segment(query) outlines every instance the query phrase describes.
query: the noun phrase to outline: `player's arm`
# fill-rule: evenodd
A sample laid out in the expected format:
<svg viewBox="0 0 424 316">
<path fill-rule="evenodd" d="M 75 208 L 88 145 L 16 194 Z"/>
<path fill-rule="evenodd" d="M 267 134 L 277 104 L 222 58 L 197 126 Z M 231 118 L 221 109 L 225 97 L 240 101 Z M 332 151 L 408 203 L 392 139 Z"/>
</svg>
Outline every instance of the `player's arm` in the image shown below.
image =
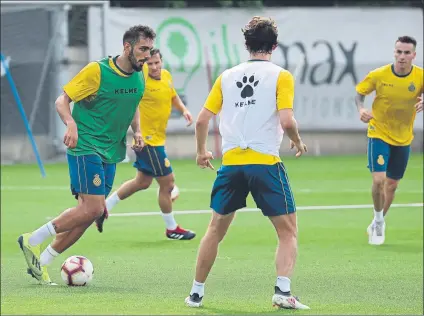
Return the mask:
<svg viewBox="0 0 424 316">
<path fill-rule="evenodd" d="M 202 168 L 207 167 L 214 168 L 209 161 L 212 157 L 211 153 L 207 151 L 206 144 L 209 127 L 209 121 L 216 115 L 221 111 L 223 99 L 222 95 L 221 84 L 222 75 L 220 75 L 215 82 L 213 87 L 209 94 L 204 106 L 200 112 L 197 119 L 195 128 L 197 151 L 197 164 Z"/>
<path fill-rule="evenodd" d="M 70 103 L 80 101 L 91 95 L 95 94 L 99 90 L 100 82 L 100 66 L 97 62 L 92 62 L 86 66 L 70 81 L 63 87 L 63 93 L 57 98 L 56 103 L 56 109 L 60 117 L 65 125 L 68 125 L 69 121 L 75 123 L 72 117 Z"/>
<path fill-rule="evenodd" d="M 140 125 L 140 114 L 139 107 L 137 107 L 133 119 L 131 123 L 131 128 L 133 132 L 134 143 L 133 144 L 132 148 L 137 151 L 141 150 L 144 146 L 144 142 L 142 137 Z"/>
<path fill-rule="evenodd" d="M 67 92 L 63 92 L 55 101 L 56 109 L 60 117 L 65 125 L 67 126 L 70 124 L 75 124 L 75 122 L 72 116 L 70 108 L 70 104 L 72 101 L 70 97 L 65 93 Z"/>
<path fill-rule="evenodd" d="M 361 82 L 357 84 L 356 89 L 355 103 L 360 116 L 361 121 L 367 123 L 373 118 L 372 113 L 365 108 L 364 103 L 366 95 L 367 95 L 374 91 L 376 87 L 376 72 L 370 72 Z"/>
<path fill-rule="evenodd" d="M 88 97 L 96 94 L 100 86 L 100 74 L 101 76 L 100 65 L 96 62 L 91 62 L 82 69 L 69 83 L 64 86 L 64 91 L 74 103 L 82 100 Z"/>
<path fill-rule="evenodd" d="M 172 102 L 172 106 L 177 110 L 183 115 L 187 122 L 187 126 L 189 126 L 193 123 L 193 119 L 191 114 L 190 112 L 185 106 L 181 99 L 176 92 L 174 88 L 173 90 L 173 94 L 171 102 Z"/>
<path fill-rule="evenodd" d="M 72 101 L 66 93 L 67 92 L 63 92 L 56 100 L 55 105 L 56 105 L 56 109 L 60 117 L 64 123 L 67 127 L 64 137 L 63 142 L 68 148 L 75 148 L 78 140 L 78 136 L 77 127 L 75 122 L 72 116 L 70 108 L 70 104 Z"/>
<path fill-rule="evenodd" d="M 57 98 L 55 103 L 57 112 L 64 123 L 67 127 L 67 130 L 64 137 L 64 142 L 67 147 L 72 148 L 76 146 L 78 137 L 76 124 L 72 116 L 70 106 L 70 102 L 77 102 L 97 92 L 100 84 L 100 66 L 96 63 L 90 63 L 79 72 L 69 83 L 64 86 L 64 92 Z"/>
<path fill-rule="evenodd" d="M 187 109 L 179 96 L 176 91 L 173 85 L 172 78 L 173 77 L 169 74 L 172 83 L 171 96 L 171 102 L 173 107 L 183 115 L 187 122 L 187 126 L 189 126 L 193 123 L 193 119 L 191 114 L 189 110 Z"/>
<path fill-rule="evenodd" d="M 279 113 L 280 123 L 284 131 L 288 136 L 291 141 L 290 146 L 292 149 L 295 145 L 298 150 L 296 156 L 298 157 L 308 150 L 303 143 L 300 137 L 298 130 L 298 126 L 293 114 L 294 92 L 294 79 L 291 73 L 287 71 L 282 71 L 279 76 L 277 83 L 277 109 Z"/>
<path fill-rule="evenodd" d="M 139 107 L 137 107 L 137 108 L 131 123 L 131 128 L 133 132 L 134 133 L 141 133 L 140 124 L 140 114 Z"/>
<path fill-rule="evenodd" d="M 174 108 L 180 112 L 183 113 L 187 110 L 185 106 L 180 98 L 177 93 L 173 84 L 172 75 L 165 71 L 165 75 L 166 73 L 168 75 L 172 86 L 171 89 L 171 103 Z"/>
<path fill-rule="evenodd" d="M 84 99 L 89 96 L 94 94 L 98 91 L 100 83 L 100 67 L 97 63 L 93 62 L 84 67 L 71 81 L 64 86 L 64 91 L 57 99 L 55 103 L 56 105 L 56 109 L 58 113 L 65 125 L 68 125 L 68 122 L 75 123 L 72 117 L 70 106 L 70 102 L 78 102 Z"/>
<path fill-rule="evenodd" d="M 178 95 L 179 94 L 175 93 L 172 98 L 172 106 L 177 110 L 182 113 L 183 113 L 188 110 L 187 109 L 181 99 Z"/>
</svg>

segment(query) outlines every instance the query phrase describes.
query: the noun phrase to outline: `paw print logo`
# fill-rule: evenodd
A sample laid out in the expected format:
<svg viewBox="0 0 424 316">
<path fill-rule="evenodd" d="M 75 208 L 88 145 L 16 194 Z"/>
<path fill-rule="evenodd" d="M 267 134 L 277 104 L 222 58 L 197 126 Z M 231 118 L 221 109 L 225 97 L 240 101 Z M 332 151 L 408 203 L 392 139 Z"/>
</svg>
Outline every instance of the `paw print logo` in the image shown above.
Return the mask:
<svg viewBox="0 0 424 316">
<path fill-rule="evenodd" d="M 241 89 L 241 97 L 244 99 L 250 97 L 252 97 L 254 94 L 253 86 L 254 87 L 258 86 L 259 80 L 257 80 L 255 81 L 254 75 L 251 75 L 248 80 L 247 76 L 243 76 L 242 81 L 243 82 L 237 81 L 236 83 L 237 87 Z"/>
</svg>

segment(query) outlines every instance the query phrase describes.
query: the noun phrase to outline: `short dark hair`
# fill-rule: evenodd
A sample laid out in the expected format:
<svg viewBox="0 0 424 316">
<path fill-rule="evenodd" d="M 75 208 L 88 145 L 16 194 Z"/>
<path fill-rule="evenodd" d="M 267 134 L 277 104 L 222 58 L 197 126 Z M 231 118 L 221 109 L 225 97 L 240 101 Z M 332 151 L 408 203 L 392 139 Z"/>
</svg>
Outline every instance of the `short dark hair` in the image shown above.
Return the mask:
<svg viewBox="0 0 424 316">
<path fill-rule="evenodd" d="M 140 39 L 140 38 L 151 39 L 155 39 L 156 35 L 156 34 L 153 29 L 148 26 L 142 25 L 136 25 L 127 30 L 124 34 L 123 39 L 123 45 L 127 42 L 131 44 L 131 46 L 135 45 Z"/>
<path fill-rule="evenodd" d="M 243 34 L 245 38 L 245 45 L 247 49 L 250 53 L 266 53 L 270 54 L 272 52 L 272 48 L 277 44 L 278 30 L 275 21 L 272 19 L 258 16 L 254 16 L 249 22 L 242 30 Z"/>
<path fill-rule="evenodd" d="M 416 47 L 417 43 L 416 39 L 410 36 L 401 36 L 396 40 L 396 44 L 398 42 L 409 44 L 413 44 L 414 48 Z"/>
<path fill-rule="evenodd" d="M 160 50 L 158 48 L 154 48 L 150 51 L 150 55 L 152 56 L 158 54 L 159 54 L 160 58 L 161 59 L 162 59 L 162 55 Z"/>
</svg>

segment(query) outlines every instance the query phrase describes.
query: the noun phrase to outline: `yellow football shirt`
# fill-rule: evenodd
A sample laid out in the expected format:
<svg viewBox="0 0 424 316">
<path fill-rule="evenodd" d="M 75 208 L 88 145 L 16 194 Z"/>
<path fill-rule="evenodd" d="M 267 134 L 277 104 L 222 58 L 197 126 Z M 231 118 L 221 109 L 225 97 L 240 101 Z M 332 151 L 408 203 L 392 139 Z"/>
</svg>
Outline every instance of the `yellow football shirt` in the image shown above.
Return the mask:
<svg viewBox="0 0 424 316">
<path fill-rule="evenodd" d="M 356 87 L 356 91 L 360 94 L 367 95 L 376 90 L 376 95 L 372 105 L 372 109 L 373 119 L 369 122 L 367 135 L 371 138 L 378 138 L 392 145 L 399 146 L 405 146 L 411 144 L 413 137 L 413 128 L 416 112 L 414 105 L 418 102 L 418 98 L 423 92 L 423 68 L 414 65 L 411 72 L 407 75 L 403 76 L 395 75 L 393 65 L 389 64 L 371 71 Z"/>
<path fill-rule="evenodd" d="M 100 86 L 101 76 L 101 71 L 99 63 L 95 62 L 90 62 L 70 81 L 63 88 L 65 92 L 73 102 L 78 102 L 88 97 L 94 97 L 98 90 Z M 126 77 L 128 76 L 116 67 L 113 58 L 109 58 L 109 65 L 118 75 Z"/>
<path fill-rule="evenodd" d="M 222 165 L 236 165 L 259 164 L 272 165 L 281 161 L 280 157 L 277 157 L 272 155 L 260 153 L 249 148 L 244 150 L 239 147 L 228 151 L 224 155 L 222 159 Z M 276 98 L 277 110 L 286 109 L 293 109 L 294 93 L 294 79 L 291 73 L 285 70 L 280 72 L 277 82 Z M 223 99 L 221 85 L 222 75 L 220 75 L 215 82 L 213 87 L 205 103 L 204 107 L 216 115 L 221 111 L 222 107 Z"/>
<path fill-rule="evenodd" d="M 147 64 L 144 64 L 147 66 L 143 68 L 146 80 L 146 86 L 145 93 L 139 105 L 140 113 L 140 117 L 141 133 L 146 144 L 153 146 L 164 146 L 166 139 L 166 130 L 172 107 L 172 100 L 177 94 L 174 87 L 171 74 L 166 70 L 162 69 L 161 74 L 161 80 L 156 80 L 150 77 L 149 78 Z"/>
</svg>

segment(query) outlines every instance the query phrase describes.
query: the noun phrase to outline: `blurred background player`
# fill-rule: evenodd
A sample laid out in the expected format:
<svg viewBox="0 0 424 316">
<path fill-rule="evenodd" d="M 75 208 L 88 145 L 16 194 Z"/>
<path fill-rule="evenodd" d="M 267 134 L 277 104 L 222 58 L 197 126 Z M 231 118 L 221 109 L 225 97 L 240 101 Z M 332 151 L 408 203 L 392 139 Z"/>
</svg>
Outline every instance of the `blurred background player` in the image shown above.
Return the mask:
<svg viewBox="0 0 424 316">
<path fill-rule="evenodd" d="M 372 194 L 374 206 L 374 218 L 367 229 L 370 244 L 377 245 L 383 244 L 385 239 L 385 222 L 384 218 L 392 203 L 400 180 L 404 176 L 410 153 L 410 145 L 413 139 L 413 127 L 416 115 L 423 110 L 423 69 L 412 64 L 416 54 L 416 40 L 409 36 L 403 36 L 396 39 L 394 54 L 395 62 L 376 69 L 368 73 L 364 80 L 356 86 L 356 103 L 360 116 L 361 121 L 368 124 L 368 167 L 373 175 Z M 365 96 L 376 90 L 376 95 L 372 105 L 372 111 L 367 110 L 364 106 Z"/>
<path fill-rule="evenodd" d="M 184 229 L 178 225 L 172 212 L 172 205 L 173 199 L 171 195 L 174 190 L 174 199 L 179 195 L 176 191 L 175 179 L 173 171 L 165 150 L 166 130 L 172 107 L 181 112 L 187 122 L 187 126 L 192 125 L 192 116 L 183 103 L 175 90 L 171 74 L 166 70 L 162 68 L 162 55 L 158 49 L 153 49 L 150 57 L 143 70 L 146 81 L 146 92 L 139 105 L 140 114 L 141 130 L 145 145 L 141 152 L 136 152 L 136 161 L 133 166 L 137 169 L 135 178 L 126 182 L 105 201 L 109 213 L 118 202 L 127 198 L 138 191 L 148 189 L 154 177 L 159 185 L 158 201 L 166 227 L 166 236 L 171 239 L 188 240 L 195 238 L 195 233 Z M 102 233 L 105 215 L 96 221 L 98 229 Z"/>
<path fill-rule="evenodd" d="M 130 124 L 134 133 L 134 150 L 141 150 L 143 143 L 140 130 L 138 106 L 145 89 L 145 82 L 137 72 L 141 71 L 144 63 L 149 57 L 156 34 L 150 27 L 141 25 L 130 28 L 123 36 L 123 53 L 118 56 L 105 58 L 99 61 L 88 63 L 64 88 L 64 92 L 56 100 L 57 111 L 67 127 L 63 143 L 68 147 L 67 154 L 72 193 L 78 200 L 78 205 L 65 211 L 56 218 L 33 232 L 21 235 L 18 240 L 28 265 L 28 273 L 44 284 L 52 284 L 46 268 L 57 256 L 75 243 L 84 233 L 87 228 L 105 211 L 105 198 L 111 190 L 115 176 L 116 164 L 125 158 L 126 150 L 126 135 Z M 51 236 L 56 236 L 54 240 L 40 256 L 41 243 Z M 71 115 L 70 102 L 75 102 Z"/>
<path fill-rule="evenodd" d="M 201 307 L 204 294 L 204 284 L 216 258 L 219 244 L 224 237 L 234 217 L 236 210 L 246 207 L 246 196 L 251 193 L 258 208 L 270 219 L 276 230 L 279 241 L 276 256 L 277 279 L 272 302 L 274 306 L 293 309 L 310 309 L 291 294 L 290 280 L 295 264 L 297 252 L 297 219 L 295 203 L 285 168 L 279 156 L 279 151 L 284 129 L 291 141 L 291 147 L 297 147 L 297 158 L 307 151 L 299 135 L 296 122 L 293 115 L 294 79 L 290 72 L 270 62 L 272 52 L 277 46 L 278 31 L 275 22 L 269 18 L 253 17 L 243 30 L 246 48 L 250 54 L 250 60 L 223 72 L 216 81 L 196 122 L 197 154 L 197 164 L 202 168 L 213 168 L 210 161 L 212 155 L 206 148 L 209 120 L 220 112 L 220 124 L 219 129 L 222 136 L 223 160 L 213 187 L 210 206 L 213 210 L 212 218 L 206 233 L 201 242 L 198 254 L 195 277 L 191 291 L 185 302 L 189 307 Z"/>
</svg>

